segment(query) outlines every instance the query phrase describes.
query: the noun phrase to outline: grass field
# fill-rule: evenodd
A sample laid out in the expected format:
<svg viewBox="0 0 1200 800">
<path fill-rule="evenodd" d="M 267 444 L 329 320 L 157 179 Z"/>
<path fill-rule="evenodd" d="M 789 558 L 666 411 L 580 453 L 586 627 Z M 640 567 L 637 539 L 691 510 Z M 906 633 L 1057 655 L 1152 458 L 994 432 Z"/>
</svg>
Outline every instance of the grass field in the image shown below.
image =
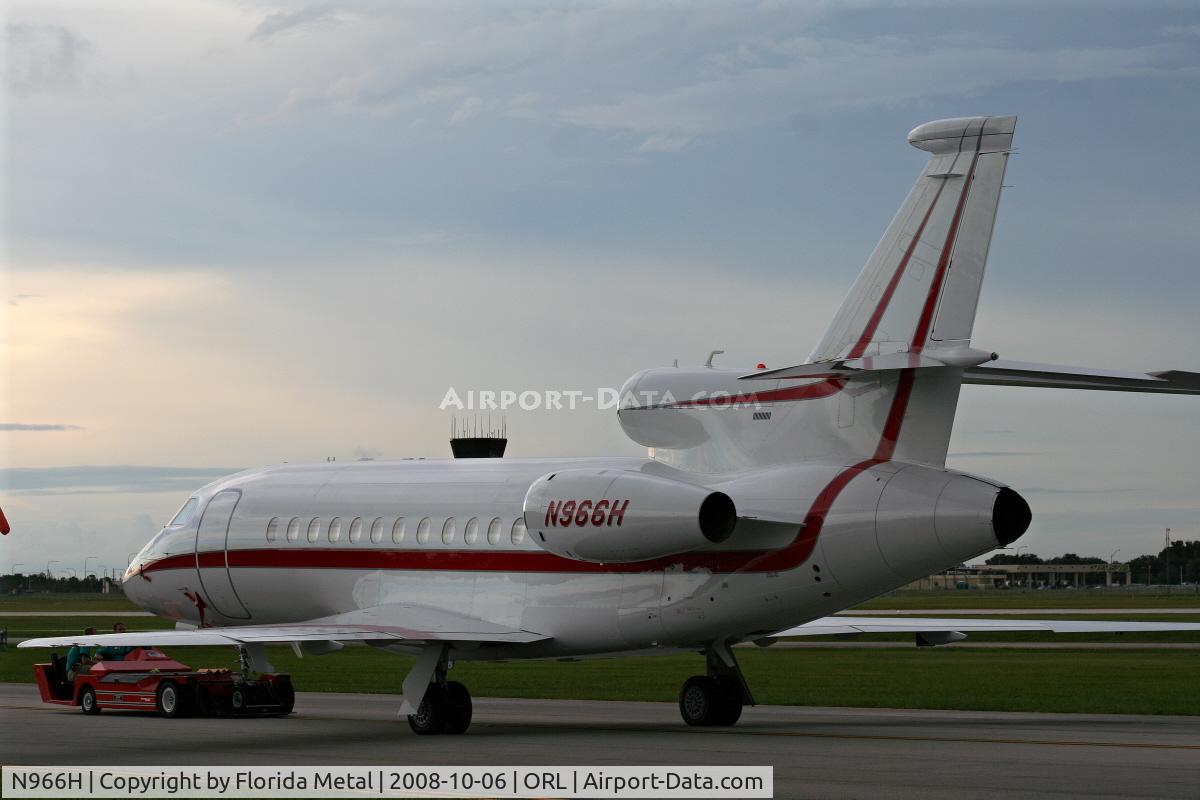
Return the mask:
<svg viewBox="0 0 1200 800">
<path fill-rule="evenodd" d="M 897 592 L 879 597 L 857 606 L 855 610 L 890 610 L 959 608 L 965 609 L 1008 608 L 1193 608 L 1200 610 L 1200 594 L 1189 587 L 1186 591 L 1123 590 L 985 591 L 976 590 L 908 591 Z"/>
<path fill-rule="evenodd" d="M 1175 714 L 1200 715 L 1200 657 L 1193 651 L 989 651 L 896 649 L 874 650 L 739 650 L 739 658 L 759 702 L 771 704 L 1040 711 Z M 468 685 L 475 696 L 605 700 L 674 701 L 683 679 L 702 670 L 702 660 L 697 654 L 571 662 L 459 663 L 452 676 Z M 297 659 L 288 648 L 270 648 L 270 656 L 278 670 L 290 672 L 300 691 L 397 692 L 410 659 L 355 646 L 326 657 Z M 19 651 L 11 647 L 0 651 L 0 681 L 31 681 L 31 663 L 47 658 L 45 651 Z M 191 648 L 173 653 L 194 666 L 233 666 L 231 648 Z"/>
<path fill-rule="evenodd" d="M 961 608 L 965 609 L 1016 608 L 1196 608 L 1200 614 L 1200 592 L 1190 589 L 1167 592 L 1162 590 L 1140 590 L 1135 588 L 1127 590 L 987 591 L 906 591 L 889 594 L 862 604 L 854 610 L 892 610 Z M 134 611 L 141 610 L 121 594 L 63 594 L 0 596 L 0 616 L 6 611 L 56 611 L 89 609 L 115 611 Z"/>
<path fill-rule="evenodd" d="M 96 593 L 54 593 L 44 594 L 0 595 L 0 616 L 6 611 L 71 611 L 89 609 L 115 611 L 140 611 L 141 609 L 127 599 L 123 593 L 100 594 Z"/>
<path fill-rule="evenodd" d="M 922 649 L 899 645 L 895 648 L 868 650 L 739 649 L 739 658 L 760 703 L 784 704 L 1080 712 L 1200 714 L 1200 654 L 1194 651 L 1102 650 L 1083 651 Z M 699 655 L 677 655 L 570 662 L 460 663 L 453 676 L 469 685 L 476 696 L 673 701 L 683 679 L 703 669 Z M 301 691 L 396 692 L 411 660 L 358 646 L 330 656 L 297 659 L 288 647 L 274 647 L 269 653 L 278 670 L 290 672 Z M 104 630 L 114 621 L 99 610 L 94 617 L 6 617 L 0 611 L 0 627 L 7 627 L 11 638 L 68 634 L 90 624 Z M 47 650 L 19 650 L 12 645 L 0 649 L 0 682 L 32 682 L 32 664 L 49 659 Z M 235 666 L 233 648 L 179 648 L 171 653 L 194 666 Z M 1091 635 L 995 634 L 974 636 L 973 640 L 1045 641 L 1110 639 Z M 1119 641 L 1200 641 L 1195 634 L 1125 634 Z M 169 624 L 156 618 L 132 619 L 140 629 L 170 628 Z"/>
</svg>

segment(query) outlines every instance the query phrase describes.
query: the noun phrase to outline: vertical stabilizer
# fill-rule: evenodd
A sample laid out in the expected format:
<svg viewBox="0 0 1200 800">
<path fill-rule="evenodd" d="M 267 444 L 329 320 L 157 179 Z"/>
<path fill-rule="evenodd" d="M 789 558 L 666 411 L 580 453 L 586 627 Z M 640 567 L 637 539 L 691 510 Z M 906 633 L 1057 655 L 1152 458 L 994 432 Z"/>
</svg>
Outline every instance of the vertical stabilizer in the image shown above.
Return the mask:
<svg viewBox="0 0 1200 800">
<path fill-rule="evenodd" d="M 809 360 L 816 361 L 964 346 L 969 343 L 1007 159 L 1015 128 L 1016 116 L 963 118 L 934 121 L 915 128 L 907 139 L 914 146 L 931 153 L 930 160 L 872 254 Z"/>
</svg>

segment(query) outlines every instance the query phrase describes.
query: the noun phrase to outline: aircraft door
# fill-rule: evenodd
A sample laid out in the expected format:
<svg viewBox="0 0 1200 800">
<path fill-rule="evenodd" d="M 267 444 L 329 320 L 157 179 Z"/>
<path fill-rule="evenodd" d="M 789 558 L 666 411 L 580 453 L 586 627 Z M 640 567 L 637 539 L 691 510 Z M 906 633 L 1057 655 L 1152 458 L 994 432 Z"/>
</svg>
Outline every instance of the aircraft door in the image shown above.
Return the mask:
<svg viewBox="0 0 1200 800">
<path fill-rule="evenodd" d="M 240 490 L 226 490 L 218 493 L 209 500 L 197 529 L 195 554 L 198 579 L 206 597 L 208 606 L 224 617 L 235 619 L 249 619 L 250 615 L 236 593 L 229 568 L 227 552 L 229 529 L 233 513 L 241 497 Z"/>
</svg>

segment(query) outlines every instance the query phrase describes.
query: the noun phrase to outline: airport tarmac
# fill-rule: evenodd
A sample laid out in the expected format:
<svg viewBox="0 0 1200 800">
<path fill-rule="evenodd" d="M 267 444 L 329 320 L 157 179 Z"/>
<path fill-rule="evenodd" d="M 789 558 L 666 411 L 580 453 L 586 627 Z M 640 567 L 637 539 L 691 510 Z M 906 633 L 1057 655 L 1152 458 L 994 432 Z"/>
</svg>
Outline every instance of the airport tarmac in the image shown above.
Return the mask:
<svg viewBox="0 0 1200 800">
<path fill-rule="evenodd" d="M 396 696 L 300 693 L 295 714 L 286 718 L 165 720 L 153 715 L 109 712 L 90 718 L 73 709 L 42 705 L 32 684 L 0 684 L 0 760 L 14 764 L 141 765 L 204 764 L 319 765 L 365 764 L 774 765 L 776 798 L 941 798 L 1044 797 L 1197 798 L 1200 794 L 1200 718 L 765 706 L 747 709 L 739 725 L 726 729 L 693 729 L 682 724 L 674 704 L 497 699 L 476 699 L 474 725 L 465 737 L 416 737 L 395 716 Z"/>
</svg>

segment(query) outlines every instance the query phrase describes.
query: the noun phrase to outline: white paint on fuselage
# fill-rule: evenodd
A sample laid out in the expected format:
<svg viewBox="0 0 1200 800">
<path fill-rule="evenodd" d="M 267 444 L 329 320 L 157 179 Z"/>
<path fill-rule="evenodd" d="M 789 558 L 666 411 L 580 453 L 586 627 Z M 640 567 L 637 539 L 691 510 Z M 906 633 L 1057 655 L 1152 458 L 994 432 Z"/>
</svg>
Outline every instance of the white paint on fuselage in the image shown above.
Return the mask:
<svg viewBox="0 0 1200 800">
<path fill-rule="evenodd" d="M 911 579 L 894 571 L 880 554 L 875 527 L 876 505 L 887 481 L 903 468 L 945 477 L 944 471 L 891 463 L 877 465 L 854 479 L 829 514 L 812 556 L 797 568 L 776 572 L 743 571 L 720 573 L 676 565 L 654 571 L 529 571 L 496 569 L 516 554 L 543 553 L 531 536 L 514 541 L 512 533 L 530 483 L 551 471 L 582 467 L 638 471 L 707 486 L 730 495 L 741 513 L 801 521 L 819 492 L 845 467 L 827 464 L 796 464 L 715 477 L 682 472 L 651 459 L 492 459 L 433 461 L 416 460 L 282 465 L 243 472 L 210 484 L 196 494 L 203 509 L 216 494 L 233 489 L 241 493 L 228 530 L 228 550 L 311 555 L 307 567 L 207 566 L 198 577 L 194 561 L 140 576 L 139 569 L 163 557 L 195 552 L 196 524 L 165 530 L 135 560 L 126 576 L 126 592 L 137 604 L 166 617 L 198 623 L 197 609 L 184 594 L 216 586 L 227 576 L 239 602 L 209 601 L 205 622 L 217 624 L 298 622 L 373 606 L 436 608 L 552 636 L 548 642 L 463 651 L 458 658 L 548 657 L 701 645 L 724 637 L 745 638 L 796 625 L 849 606 Z M 793 532 L 766 534 L 747 525 L 710 551 L 775 550 L 791 542 Z M 996 544 L 982 540 L 966 542 L 954 558 L 940 551 L 913 557 L 911 566 L 925 575 Z M 430 568 L 406 569 L 372 565 L 373 552 L 384 565 L 389 554 L 424 554 Z M 438 567 L 452 553 L 472 553 L 472 568 L 459 570 Z M 322 565 L 342 553 L 358 559 L 352 568 Z M 470 519 L 478 519 L 478 537 L 469 545 L 462 538 Z M 348 533 L 355 518 L 361 520 L 361 539 L 350 542 Z M 500 539 L 488 541 L 488 524 L 500 519 Z M 400 516 L 405 520 L 403 537 L 393 542 L 392 529 Z M 429 518 L 428 539 L 415 539 L 420 520 Z M 442 541 L 443 525 L 454 518 L 454 538 Z M 371 540 L 372 524 L 383 519 L 380 541 Z M 340 520 L 340 536 L 330 542 L 330 522 Z M 292 519 L 299 520 L 294 541 L 286 535 Z M 318 519 L 315 542 L 308 539 L 312 519 Z M 272 520 L 276 520 L 274 542 L 266 537 Z M 239 618 L 238 604 L 249 613 Z"/>
</svg>

